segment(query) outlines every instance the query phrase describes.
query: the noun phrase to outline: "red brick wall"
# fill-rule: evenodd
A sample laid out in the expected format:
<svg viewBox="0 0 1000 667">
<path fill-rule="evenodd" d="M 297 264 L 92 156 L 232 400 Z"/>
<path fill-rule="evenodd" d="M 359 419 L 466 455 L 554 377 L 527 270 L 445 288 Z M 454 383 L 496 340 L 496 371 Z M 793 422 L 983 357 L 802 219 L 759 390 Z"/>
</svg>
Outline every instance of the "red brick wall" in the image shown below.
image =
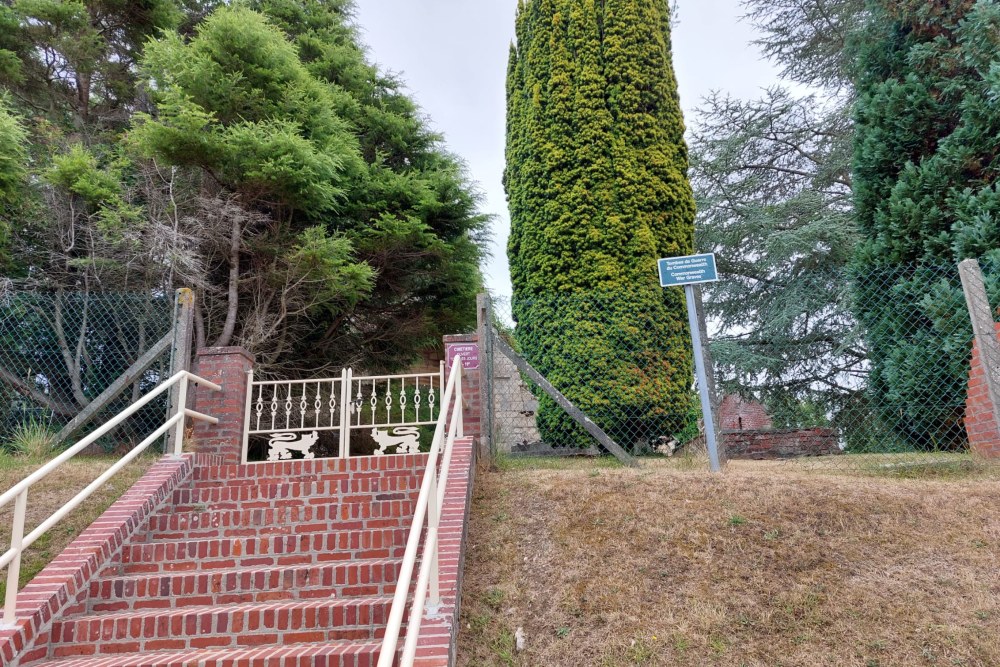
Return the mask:
<svg viewBox="0 0 1000 667">
<path fill-rule="evenodd" d="M 805 456 L 815 456 L 839 454 L 843 451 L 839 448 L 837 435 L 834 429 L 815 428 L 811 429 L 739 431 L 725 431 L 723 435 L 727 456 L 732 459 L 778 459 Z"/>
<path fill-rule="evenodd" d="M 222 386 L 222 391 L 218 392 L 205 388 L 194 388 L 194 410 L 218 418 L 218 426 L 202 422 L 196 422 L 191 435 L 192 449 L 199 453 L 220 455 L 226 464 L 241 463 L 248 374 L 253 367 L 254 359 L 245 349 L 237 347 L 221 347 L 217 348 L 204 348 L 198 351 L 193 372 L 197 375 Z"/>
<path fill-rule="evenodd" d="M 464 370 L 462 377 L 462 392 L 464 404 L 464 436 L 472 437 L 478 444 L 482 431 L 482 410 L 481 373 L 477 370 Z M 446 346 L 450 343 L 478 343 L 478 336 L 474 334 L 444 336 L 444 341 Z M 446 367 L 446 381 L 452 369 Z M 481 352 L 480 363 L 484 362 Z"/>
<path fill-rule="evenodd" d="M 425 618 L 422 623 L 414 667 L 448 667 L 455 664 L 457 639 L 459 628 L 462 577 L 472 492 L 475 473 L 475 453 L 471 438 L 465 438 L 455 442 L 439 530 L 440 590 L 443 603 L 435 619 Z M 476 371 L 465 373 L 479 375 Z"/>
<path fill-rule="evenodd" d="M 988 458 L 1000 458 L 1000 435 L 987 389 L 985 373 L 980 357 L 978 345 L 974 343 L 970 368 L 965 419 L 965 427 L 973 453 Z M 1000 333 L 1000 323 L 995 327 Z"/>
</svg>

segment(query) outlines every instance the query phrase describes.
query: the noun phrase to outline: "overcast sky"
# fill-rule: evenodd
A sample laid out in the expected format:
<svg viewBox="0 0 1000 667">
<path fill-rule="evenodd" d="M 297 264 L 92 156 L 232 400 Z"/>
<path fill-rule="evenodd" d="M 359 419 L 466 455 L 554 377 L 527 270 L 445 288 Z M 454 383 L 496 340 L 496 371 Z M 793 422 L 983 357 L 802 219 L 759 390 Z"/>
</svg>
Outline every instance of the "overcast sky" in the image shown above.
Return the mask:
<svg viewBox="0 0 1000 667">
<path fill-rule="evenodd" d="M 511 293 L 505 248 L 510 224 L 501 179 L 504 166 L 505 98 L 505 74 L 517 0 L 358 0 L 357 19 L 372 59 L 384 69 L 400 74 L 409 91 L 445 138 L 449 150 L 461 157 L 485 196 L 484 209 L 495 216 L 493 257 L 485 267 L 487 286 L 499 294 Z M 673 34 L 674 61 L 685 115 L 690 120 L 703 97 L 714 89 L 745 98 L 754 96 L 777 80 L 776 70 L 748 43 L 756 37 L 752 27 L 741 21 L 740 0 L 679 0 L 680 24 Z"/>
</svg>

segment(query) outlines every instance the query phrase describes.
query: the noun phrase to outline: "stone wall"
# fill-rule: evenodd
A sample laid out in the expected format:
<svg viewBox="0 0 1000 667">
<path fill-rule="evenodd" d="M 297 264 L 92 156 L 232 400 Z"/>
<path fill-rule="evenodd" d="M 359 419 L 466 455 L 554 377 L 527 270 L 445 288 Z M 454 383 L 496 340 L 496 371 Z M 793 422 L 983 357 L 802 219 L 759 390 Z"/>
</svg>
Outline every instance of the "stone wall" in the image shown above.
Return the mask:
<svg viewBox="0 0 1000 667">
<path fill-rule="evenodd" d="M 494 445 L 499 452 L 509 453 L 514 448 L 540 442 L 541 438 L 536 425 L 536 413 L 538 409 L 538 401 L 533 395 L 514 364 L 506 355 L 495 351 L 493 363 L 493 401 Z"/>
</svg>

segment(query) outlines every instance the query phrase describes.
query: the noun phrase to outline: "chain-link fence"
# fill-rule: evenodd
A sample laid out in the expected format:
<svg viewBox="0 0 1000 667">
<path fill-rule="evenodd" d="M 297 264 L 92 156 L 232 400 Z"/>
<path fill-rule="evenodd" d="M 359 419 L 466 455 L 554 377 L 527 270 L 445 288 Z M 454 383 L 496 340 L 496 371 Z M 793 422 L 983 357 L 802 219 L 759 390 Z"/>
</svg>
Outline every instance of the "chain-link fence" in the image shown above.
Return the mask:
<svg viewBox="0 0 1000 667">
<path fill-rule="evenodd" d="M 700 410 L 693 384 L 693 364 L 683 302 L 660 300 L 652 304 L 635 300 L 634 295 L 593 295 L 522 299 L 513 304 L 507 299 L 491 298 L 489 311 L 493 329 L 616 443 L 633 455 L 668 454 L 698 447 Z M 487 339 L 485 401 L 487 408 L 486 425 L 492 448 L 501 453 L 548 455 L 600 454 L 599 444 L 561 407 L 531 381 Z"/>
<path fill-rule="evenodd" d="M 159 383 L 170 370 L 170 348 L 164 340 L 172 330 L 174 296 L 133 293 L 55 292 L 7 290 L 0 294 L 0 447 L 7 451 L 44 445 L 54 436 L 105 392 L 117 382 L 124 388 L 117 398 L 102 405 L 89 422 L 98 426 Z M 99 443 L 100 448 L 110 451 L 136 443 L 162 423 L 166 410 L 166 397 L 154 401 Z M 121 379 L 141 356 L 162 349 L 143 372 Z M 87 431 L 86 427 L 73 437 L 73 442 Z"/>
<path fill-rule="evenodd" d="M 747 312 L 745 330 L 717 332 L 713 345 L 719 383 L 737 417 L 745 412 L 763 415 L 763 423 L 744 430 L 730 422 L 723 426 L 727 449 L 734 458 L 782 458 L 807 467 L 894 472 L 974 463 L 970 432 L 974 425 L 967 419 L 972 346 L 972 328 L 957 266 L 876 266 L 858 270 L 807 273 L 793 277 L 797 288 L 783 300 L 753 301 L 755 308 Z M 708 294 L 710 317 L 715 292 L 726 293 L 722 283 Z M 807 307 L 789 309 L 789 299 Z"/>
<path fill-rule="evenodd" d="M 706 289 L 705 300 L 718 395 L 716 413 L 722 445 L 730 459 L 774 459 L 810 468 L 891 473 L 969 467 L 1000 460 L 1000 438 L 989 392 L 994 387 L 1000 400 L 1000 383 L 990 385 L 986 376 L 1000 375 L 1000 346 L 983 334 L 973 356 L 973 329 L 958 266 L 895 266 L 798 274 L 782 289 L 762 285 L 756 294 L 722 280 Z M 636 455 L 670 455 L 702 449 L 704 437 L 698 401 L 693 387 L 686 322 L 679 321 L 680 289 L 657 305 L 635 295 L 581 296 L 514 302 L 492 299 L 494 329 L 622 446 Z M 551 453 L 596 447 L 595 442 L 501 356 L 488 353 L 487 422 L 496 451 Z M 1000 291 L 1000 271 L 990 263 L 982 265 L 986 298 L 977 306 L 990 332 Z"/>
</svg>

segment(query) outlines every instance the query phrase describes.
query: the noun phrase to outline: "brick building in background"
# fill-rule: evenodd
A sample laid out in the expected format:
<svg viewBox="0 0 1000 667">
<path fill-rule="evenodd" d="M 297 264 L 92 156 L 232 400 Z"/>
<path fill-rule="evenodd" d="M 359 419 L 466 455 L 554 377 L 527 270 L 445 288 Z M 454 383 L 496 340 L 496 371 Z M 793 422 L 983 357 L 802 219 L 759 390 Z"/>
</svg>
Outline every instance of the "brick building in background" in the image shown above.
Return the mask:
<svg viewBox="0 0 1000 667">
<path fill-rule="evenodd" d="M 736 394 L 727 394 L 721 402 L 719 420 L 721 429 L 725 431 L 768 430 L 773 428 L 773 422 L 763 405 L 755 400 L 748 400 Z"/>
</svg>

